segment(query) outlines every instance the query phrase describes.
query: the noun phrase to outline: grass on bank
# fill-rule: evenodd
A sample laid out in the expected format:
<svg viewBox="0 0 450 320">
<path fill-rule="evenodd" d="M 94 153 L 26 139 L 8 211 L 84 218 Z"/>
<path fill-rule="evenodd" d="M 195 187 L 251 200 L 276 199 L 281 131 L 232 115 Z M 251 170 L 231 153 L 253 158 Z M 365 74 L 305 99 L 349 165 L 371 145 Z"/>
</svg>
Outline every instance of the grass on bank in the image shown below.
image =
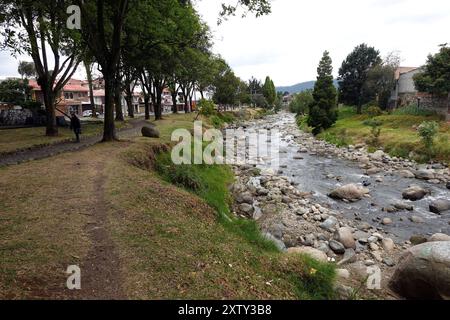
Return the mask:
<svg viewBox="0 0 450 320">
<path fill-rule="evenodd" d="M 5 154 L 30 148 L 50 145 L 75 139 L 73 131 L 68 128 L 58 127 L 59 135 L 55 137 L 51 137 L 45 136 L 45 127 L 31 127 L 33 128 L 28 128 L 6 129 L 0 130 L 0 154 Z M 103 130 L 103 122 L 90 123 L 82 124 L 82 133 L 81 137 L 88 137 L 101 134 Z M 117 129 L 127 128 L 130 125 L 126 122 L 116 122 L 115 124 Z"/>
<path fill-rule="evenodd" d="M 385 114 L 371 118 L 368 114 L 357 115 L 354 108 L 346 107 L 339 108 L 339 116 L 338 120 L 334 126 L 320 134 L 318 137 L 339 146 L 344 146 L 352 144 L 365 143 L 370 135 L 371 128 L 367 124 L 367 120 L 372 119 L 381 122 L 381 134 L 379 139 L 380 145 L 383 149 L 391 155 L 406 158 L 412 153 L 415 160 L 422 162 L 427 161 L 427 152 L 421 140 L 417 131 L 417 127 L 425 121 L 435 121 L 439 122 L 440 128 L 435 140 L 434 156 L 433 159 L 450 163 L 450 123 L 442 121 L 440 117 L 424 111 L 415 111 L 418 109 L 400 109 L 391 114 Z"/>
<path fill-rule="evenodd" d="M 227 196 L 207 191 L 199 196 L 165 181 L 153 169 L 157 153 L 168 151 L 164 144 L 168 142 L 172 128 L 191 128 L 193 115 L 167 116 L 156 125 L 163 134 L 160 140 L 137 138 L 133 141 L 101 144 L 80 151 L 0 169 L 0 297 L 20 299 L 29 298 L 70 298 L 72 294 L 65 289 L 66 277 L 64 273 L 68 265 L 81 264 L 94 244 L 87 234 L 99 201 L 104 198 L 108 215 L 106 225 L 120 258 L 121 282 L 127 298 L 137 299 L 324 299 L 333 297 L 332 282 L 334 275 L 334 266 L 318 263 L 306 257 L 285 255 L 259 246 L 221 222 L 213 207 L 226 209 Z M 217 181 L 228 182 L 229 178 L 221 176 L 225 169 L 218 167 L 205 174 L 202 179 L 206 186 L 215 186 L 217 192 L 225 191 L 226 186 Z M 104 186 L 104 195 L 99 195 L 99 176 Z M 205 171 L 191 168 L 197 175 Z"/>
</svg>

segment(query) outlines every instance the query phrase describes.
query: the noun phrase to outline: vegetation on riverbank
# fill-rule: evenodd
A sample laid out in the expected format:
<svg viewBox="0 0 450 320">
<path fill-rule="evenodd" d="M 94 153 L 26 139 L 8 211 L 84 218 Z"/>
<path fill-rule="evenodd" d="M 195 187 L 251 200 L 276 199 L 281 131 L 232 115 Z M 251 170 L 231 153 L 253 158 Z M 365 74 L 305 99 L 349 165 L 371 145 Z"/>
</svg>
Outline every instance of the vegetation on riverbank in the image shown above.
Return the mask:
<svg viewBox="0 0 450 320">
<path fill-rule="evenodd" d="M 434 160 L 450 163 L 450 124 L 444 121 L 438 116 L 433 114 L 428 111 L 418 111 L 417 108 L 410 107 L 397 110 L 391 114 L 386 113 L 373 117 L 366 112 L 361 115 L 357 115 L 354 108 L 346 107 L 341 107 L 339 110 L 339 117 L 337 123 L 331 128 L 321 133 L 318 137 L 339 146 L 354 145 L 360 143 L 366 143 L 371 134 L 371 127 L 368 120 L 376 121 L 380 123 L 379 127 L 381 130 L 379 138 L 380 147 L 384 149 L 389 155 L 407 158 L 411 156 L 415 160 L 423 162 L 428 160 L 428 151 L 426 147 L 422 142 L 418 132 L 418 128 L 424 121 L 437 121 L 439 124 L 439 131 L 434 140 L 434 144 L 432 158 Z M 302 124 L 302 120 L 298 119 L 299 123 Z M 377 148 L 372 147 L 373 151 Z"/>
<path fill-rule="evenodd" d="M 229 213 L 229 196 L 227 188 L 233 177 L 227 167 L 185 167 L 182 174 L 192 177 L 203 186 L 195 191 L 173 185 L 154 171 L 155 166 L 163 165 L 164 154 L 169 148 L 171 131 L 176 128 L 191 129 L 195 115 L 191 114 L 170 115 L 155 123 L 162 134 L 160 140 L 137 138 L 129 142 L 104 143 L 79 151 L 1 169 L 0 208 L 2 212 L 0 223 L 0 298 L 70 298 L 72 293 L 65 290 L 66 276 L 64 272 L 68 265 L 82 265 L 96 242 L 88 234 L 98 210 L 105 210 L 107 216 L 103 226 L 111 236 L 111 246 L 115 248 L 120 261 L 120 280 L 126 298 L 141 299 L 326 299 L 334 297 L 333 285 L 334 269 L 332 265 L 318 263 L 306 257 L 282 254 L 270 246 L 248 236 L 256 234 L 255 225 L 247 221 L 231 219 L 230 223 L 217 212 Z M 61 179 L 57 172 L 65 172 L 65 179 Z"/>
</svg>

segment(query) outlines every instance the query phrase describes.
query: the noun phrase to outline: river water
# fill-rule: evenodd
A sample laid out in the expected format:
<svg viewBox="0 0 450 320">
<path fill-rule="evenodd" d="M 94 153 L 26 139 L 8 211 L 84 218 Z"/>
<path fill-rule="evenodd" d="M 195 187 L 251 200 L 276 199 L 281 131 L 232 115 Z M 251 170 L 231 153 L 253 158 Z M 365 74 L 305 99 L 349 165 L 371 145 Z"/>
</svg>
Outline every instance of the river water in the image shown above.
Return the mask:
<svg viewBox="0 0 450 320">
<path fill-rule="evenodd" d="M 293 159 L 299 156 L 298 150 L 302 146 L 301 141 L 294 140 L 294 135 L 300 134 L 300 130 L 294 129 L 295 123 L 295 115 L 286 113 L 282 113 L 275 116 L 270 116 L 261 121 L 257 121 L 247 124 L 246 130 L 258 130 L 270 128 L 280 130 L 282 140 L 280 144 L 280 165 L 283 169 L 281 174 L 288 177 L 296 185 L 301 192 L 313 192 L 313 201 L 341 213 L 346 219 L 365 222 L 386 232 L 397 242 L 409 240 L 412 235 L 421 235 L 426 236 L 438 233 L 450 234 L 450 211 L 440 215 L 429 212 L 429 205 L 432 200 L 439 198 L 445 198 L 450 199 L 450 191 L 443 185 L 432 184 L 422 180 L 404 178 L 392 173 L 380 173 L 376 175 L 383 177 L 383 182 L 376 182 L 375 176 L 366 176 L 363 169 L 359 168 L 359 163 L 331 156 L 323 156 L 306 153 L 299 154 L 305 159 Z M 355 203 L 348 203 L 331 199 L 326 195 L 337 187 L 351 183 L 370 183 L 370 198 L 365 198 Z M 419 201 L 413 202 L 402 200 L 402 191 L 412 184 L 422 186 L 431 190 L 431 195 Z M 414 205 L 414 211 L 401 211 L 393 213 L 384 212 L 382 209 L 398 202 L 408 203 Z M 414 223 L 409 219 L 413 216 L 421 217 L 425 223 Z M 392 219 L 393 223 L 389 225 L 382 225 L 381 220 L 386 217 Z M 265 169 L 269 166 L 260 163 L 259 168 Z"/>
</svg>

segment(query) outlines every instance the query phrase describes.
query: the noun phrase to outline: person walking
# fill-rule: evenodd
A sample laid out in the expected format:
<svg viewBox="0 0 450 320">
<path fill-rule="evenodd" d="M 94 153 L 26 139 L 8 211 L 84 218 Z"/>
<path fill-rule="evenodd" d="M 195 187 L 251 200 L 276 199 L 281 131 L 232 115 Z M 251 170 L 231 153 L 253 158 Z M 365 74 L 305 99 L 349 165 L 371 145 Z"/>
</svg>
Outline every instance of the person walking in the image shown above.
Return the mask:
<svg viewBox="0 0 450 320">
<path fill-rule="evenodd" d="M 76 142 L 79 143 L 80 143 L 81 125 L 80 119 L 78 118 L 74 112 L 71 112 L 70 123 L 70 129 L 73 130 L 76 137 Z"/>
</svg>

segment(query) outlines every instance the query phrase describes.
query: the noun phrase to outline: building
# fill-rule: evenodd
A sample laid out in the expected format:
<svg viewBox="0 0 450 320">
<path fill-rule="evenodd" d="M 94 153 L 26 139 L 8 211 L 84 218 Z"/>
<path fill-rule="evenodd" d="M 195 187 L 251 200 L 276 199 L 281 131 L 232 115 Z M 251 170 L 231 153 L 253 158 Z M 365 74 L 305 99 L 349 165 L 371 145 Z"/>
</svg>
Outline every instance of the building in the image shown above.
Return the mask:
<svg viewBox="0 0 450 320">
<path fill-rule="evenodd" d="M 59 97 L 56 98 L 56 116 L 61 116 L 69 114 L 74 111 L 78 115 L 82 116 L 83 112 L 92 109 L 89 97 L 89 89 L 84 85 L 84 81 L 75 79 L 70 79 L 61 91 Z M 29 83 L 32 89 L 32 99 L 35 101 L 40 102 L 44 105 L 44 100 L 42 91 L 36 80 L 29 80 Z"/>
<path fill-rule="evenodd" d="M 435 97 L 430 94 L 418 91 L 415 86 L 414 80 L 414 76 L 422 72 L 422 68 L 412 67 L 399 67 L 395 73 L 395 87 L 391 95 L 390 106 L 393 109 L 415 104 L 419 107 L 432 110 L 444 116 L 450 121 L 450 95 L 447 97 Z"/>
<path fill-rule="evenodd" d="M 416 96 L 418 92 L 415 87 L 413 77 L 417 74 L 421 72 L 421 69 L 416 67 L 398 67 L 395 73 L 395 87 L 392 93 L 391 98 L 390 104 L 391 108 L 396 108 L 412 104 L 412 103 L 417 102 Z"/>
</svg>

